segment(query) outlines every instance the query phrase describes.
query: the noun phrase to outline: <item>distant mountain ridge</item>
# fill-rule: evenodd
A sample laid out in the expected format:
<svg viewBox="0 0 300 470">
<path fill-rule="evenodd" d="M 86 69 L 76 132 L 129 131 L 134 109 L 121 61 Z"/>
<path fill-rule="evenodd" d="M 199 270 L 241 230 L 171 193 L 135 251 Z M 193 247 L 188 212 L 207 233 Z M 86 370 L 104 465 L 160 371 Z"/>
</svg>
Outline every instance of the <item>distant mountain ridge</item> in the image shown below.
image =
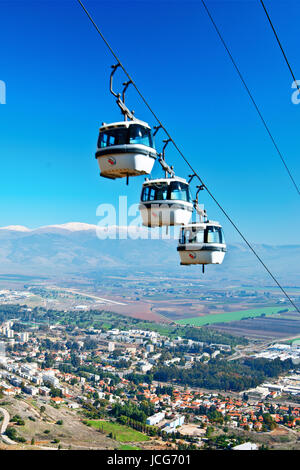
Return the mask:
<svg viewBox="0 0 300 470">
<path fill-rule="evenodd" d="M 71 222 L 63 225 L 53 225 L 32 229 L 26 227 L 15 225 L 0 228 L 0 273 L 13 274 L 44 275 L 66 275 L 71 274 L 92 277 L 103 271 L 113 269 L 120 269 L 127 271 L 141 270 L 174 273 L 185 273 L 189 276 L 202 277 L 201 267 L 180 267 L 179 262 L 179 257 L 176 250 L 177 240 L 151 239 L 98 239 L 96 230 L 104 231 L 95 225 L 76 222 Z M 222 278 L 243 280 L 252 279 L 257 280 L 269 278 L 245 244 L 236 244 L 228 245 L 228 251 L 221 266 L 207 266 L 205 277 L 216 280 Z M 266 264 L 281 281 L 300 285 L 300 245 L 286 245 L 280 246 L 261 244 L 254 244 L 255 248 Z M 149 229 L 131 227 L 132 235 L 137 235 L 138 231 L 145 232 Z M 122 235 L 126 234 L 127 227 L 118 227 L 117 232 Z M 114 226 L 109 230 L 116 230 Z"/>
<path fill-rule="evenodd" d="M 45 226 L 39 227 L 40 228 L 31 229 L 25 226 L 17 225 L 13 225 L 4 227 L 0 227 L 0 230 L 9 231 L 24 232 L 28 232 L 47 231 L 51 229 L 60 229 L 72 231 L 92 230 L 96 230 L 97 226 L 95 225 L 85 223 L 75 222 L 69 222 L 69 223 Z"/>
</svg>

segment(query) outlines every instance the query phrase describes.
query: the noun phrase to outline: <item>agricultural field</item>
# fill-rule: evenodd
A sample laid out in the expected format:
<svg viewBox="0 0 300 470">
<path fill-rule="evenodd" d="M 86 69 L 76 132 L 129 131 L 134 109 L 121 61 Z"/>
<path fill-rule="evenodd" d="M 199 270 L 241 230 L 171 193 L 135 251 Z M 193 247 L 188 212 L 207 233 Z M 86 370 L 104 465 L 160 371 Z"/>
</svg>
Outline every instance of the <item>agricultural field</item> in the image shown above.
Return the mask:
<svg viewBox="0 0 300 470">
<path fill-rule="evenodd" d="M 280 306 L 281 307 L 275 306 L 277 307 L 270 307 L 256 308 L 225 313 L 208 315 L 183 319 L 177 321 L 178 324 L 187 325 L 200 326 L 212 324 L 217 323 L 223 323 L 242 320 L 244 318 L 252 318 L 259 317 L 262 315 L 268 316 L 269 315 L 277 314 L 282 311 L 289 311 L 293 308 Z"/>
<path fill-rule="evenodd" d="M 208 328 L 220 331 L 223 334 L 227 333 L 228 334 L 245 337 L 249 339 L 265 340 L 282 339 L 290 338 L 292 343 L 297 337 L 300 337 L 300 319 L 292 319 L 270 315 L 270 316 L 245 319 L 239 321 L 210 324 Z M 286 343 L 289 342 L 285 340 Z"/>
<path fill-rule="evenodd" d="M 295 338 L 290 340 L 285 341 L 286 344 L 290 344 L 296 346 L 294 345 L 299 345 L 300 343 L 300 337 Z"/>
</svg>

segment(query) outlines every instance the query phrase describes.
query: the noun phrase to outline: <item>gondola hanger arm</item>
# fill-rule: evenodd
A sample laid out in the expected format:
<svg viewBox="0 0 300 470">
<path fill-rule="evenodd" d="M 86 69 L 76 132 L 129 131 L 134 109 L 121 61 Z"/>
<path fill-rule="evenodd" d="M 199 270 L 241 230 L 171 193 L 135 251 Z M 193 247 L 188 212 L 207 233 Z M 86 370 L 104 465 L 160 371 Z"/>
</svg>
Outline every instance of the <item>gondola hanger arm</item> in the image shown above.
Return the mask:
<svg viewBox="0 0 300 470">
<path fill-rule="evenodd" d="M 123 87 L 122 96 L 122 100 L 125 105 L 125 94 L 129 85 L 133 83 L 132 82 L 131 80 L 128 81 L 123 83 L 124 89 Z"/>
<path fill-rule="evenodd" d="M 171 139 L 170 138 L 168 139 L 163 140 L 163 141 L 165 145 L 163 147 L 162 152 L 161 156 L 162 155 L 163 160 L 165 160 L 165 150 L 167 146 L 169 143 L 170 141 L 171 143 Z"/>
<path fill-rule="evenodd" d="M 126 121 L 128 117 L 130 120 L 135 120 L 134 113 L 134 111 L 130 111 L 125 104 L 125 94 L 128 87 L 132 82 L 131 80 L 128 81 L 123 83 L 124 87 L 122 93 L 122 100 L 121 97 L 121 93 L 116 93 L 113 89 L 113 77 L 116 71 L 120 66 L 120 62 L 116 64 L 111 66 L 112 70 L 111 74 L 110 75 L 110 90 L 111 94 L 117 98 L 116 102 L 120 109 L 121 109 L 121 113 L 123 114 L 125 122 Z"/>
<path fill-rule="evenodd" d="M 167 140 L 163 140 L 164 144 L 162 151 L 159 155 L 159 159 L 158 160 L 162 167 L 165 172 L 165 174 L 166 178 L 168 173 L 171 177 L 175 177 L 175 173 L 173 167 L 168 165 L 165 160 L 165 150 L 169 142 L 171 142 L 171 139 L 165 139 Z"/>
<path fill-rule="evenodd" d="M 117 69 L 120 65 L 119 63 L 111 66 L 112 70 L 111 74 L 110 75 L 110 90 L 111 94 L 113 94 L 116 98 L 120 98 L 120 93 L 115 93 L 113 89 L 113 77 Z"/>
</svg>

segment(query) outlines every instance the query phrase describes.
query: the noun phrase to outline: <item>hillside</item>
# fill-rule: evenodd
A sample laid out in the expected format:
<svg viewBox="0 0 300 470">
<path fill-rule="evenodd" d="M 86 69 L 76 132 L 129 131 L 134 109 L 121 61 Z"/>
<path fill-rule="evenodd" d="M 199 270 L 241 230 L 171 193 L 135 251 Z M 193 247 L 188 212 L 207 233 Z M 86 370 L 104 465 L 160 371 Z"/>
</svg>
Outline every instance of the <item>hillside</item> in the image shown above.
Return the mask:
<svg viewBox="0 0 300 470">
<path fill-rule="evenodd" d="M 0 274 L 55 275 L 77 274 L 83 276 L 92 277 L 103 271 L 114 269 L 130 271 L 142 270 L 160 272 L 181 272 L 185 271 L 187 276 L 202 276 L 201 268 L 196 266 L 190 267 L 181 267 L 176 249 L 177 244 L 176 240 L 146 239 L 98 239 L 96 232 L 96 226 L 78 223 L 72 223 L 61 225 L 55 225 L 31 230 L 21 226 L 13 226 L 0 228 Z M 224 278 L 229 279 L 250 280 L 269 279 L 254 256 L 245 245 L 239 244 L 228 245 L 228 250 L 223 265 L 206 267 L 206 276 L 216 279 Z M 281 280 L 295 286 L 300 273 L 300 245 L 273 246 L 269 245 L 254 245 L 257 251 L 264 261 Z M 124 235 L 124 229 L 120 229 L 121 238 Z"/>
</svg>

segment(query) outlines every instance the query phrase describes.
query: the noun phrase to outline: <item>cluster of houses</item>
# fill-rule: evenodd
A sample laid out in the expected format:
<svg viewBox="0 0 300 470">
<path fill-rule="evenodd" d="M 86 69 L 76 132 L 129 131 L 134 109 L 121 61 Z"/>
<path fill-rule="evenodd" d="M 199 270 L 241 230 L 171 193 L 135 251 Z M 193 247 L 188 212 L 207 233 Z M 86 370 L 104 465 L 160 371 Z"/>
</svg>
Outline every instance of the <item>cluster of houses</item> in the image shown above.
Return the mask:
<svg viewBox="0 0 300 470">
<path fill-rule="evenodd" d="M 182 361 L 184 356 L 185 367 L 207 354 L 209 357 L 215 357 L 223 351 L 230 351 L 230 346 L 217 344 L 209 344 L 212 352 L 199 354 L 199 348 L 203 343 L 178 337 L 172 340 L 154 331 L 132 329 L 127 331 L 112 329 L 107 331 L 93 331 L 92 339 L 97 342 L 98 347 L 92 351 L 84 347 L 86 337 L 81 331 L 76 340 L 78 348 L 76 352 L 81 364 L 95 366 L 96 357 L 98 373 L 86 373 L 85 377 L 80 374 L 63 372 L 63 368 L 59 369 L 59 365 L 70 360 L 72 353 L 65 340 L 60 339 L 61 349 L 48 351 L 40 348 L 40 339 L 38 335 L 18 337 L 18 341 L 25 346 L 25 350 L 14 349 L 7 355 L 0 350 L 0 387 L 4 395 L 11 396 L 25 393 L 31 396 L 39 396 L 57 403 L 66 403 L 71 407 L 78 407 L 80 402 L 87 400 L 96 393 L 99 398 L 105 398 L 109 404 L 116 402 L 124 403 L 129 399 L 138 404 L 141 399 L 145 399 L 154 405 L 155 414 L 149 417 L 147 423 L 153 425 L 158 425 L 168 434 L 183 425 L 187 416 L 203 427 L 209 425 L 213 420 L 210 413 L 212 407 L 219 412 L 228 426 L 239 427 L 261 431 L 263 427 L 263 413 L 270 413 L 275 423 L 293 427 L 300 423 L 300 407 L 286 407 L 275 403 L 274 399 L 285 390 L 300 391 L 300 373 L 281 378 L 284 383 L 266 384 L 246 392 L 248 396 L 247 401 L 243 398 L 232 398 L 212 393 L 190 390 L 179 389 L 161 393 L 162 388 L 155 384 L 142 383 L 135 385 L 126 378 L 130 372 L 147 373 L 161 360 L 162 350 L 185 344 L 192 350 L 197 345 L 197 353 L 188 352 L 181 356 L 163 361 L 166 366 Z M 7 337 L 7 330 L 12 330 L 13 322 L 9 321 L 1 325 L 0 333 L 5 337 L 8 344 L 12 344 L 12 340 Z M 51 368 L 41 368 L 47 354 L 51 356 L 55 365 Z M 54 387 L 61 392 L 58 396 L 52 396 L 51 391 Z M 117 363 L 122 359 L 126 366 L 120 368 Z M 118 381 L 112 381 L 111 375 L 118 376 Z M 264 400 L 272 401 L 272 409 Z M 117 347 L 120 353 L 113 355 Z M 109 374 L 100 374 L 100 370 Z"/>
<path fill-rule="evenodd" d="M 270 414 L 275 423 L 284 425 L 291 428 L 295 427 L 300 425 L 300 406 L 286 406 L 272 402 L 265 403 L 261 401 L 245 401 L 243 398 L 225 397 L 220 394 L 195 391 L 193 390 L 173 390 L 172 397 L 167 394 L 157 396 L 155 392 L 156 387 L 144 385 L 144 396 L 149 399 L 151 403 L 155 404 L 157 410 L 156 414 L 149 418 L 149 424 L 157 424 L 163 420 L 165 413 L 173 412 L 182 415 L 187 412 L 189 416 L 194 416 L 201 425 L 207 426 L 214 423 L 214 418 L 210 418 L 210 412 L 212 408 L 219 412 L 229 427 L 237 428 L 238 427 L 258 431 L 262 430 L 264 421 L 263 414 Z M 203 414 L 198 414 L 200 407 Z"/>
</svg>

